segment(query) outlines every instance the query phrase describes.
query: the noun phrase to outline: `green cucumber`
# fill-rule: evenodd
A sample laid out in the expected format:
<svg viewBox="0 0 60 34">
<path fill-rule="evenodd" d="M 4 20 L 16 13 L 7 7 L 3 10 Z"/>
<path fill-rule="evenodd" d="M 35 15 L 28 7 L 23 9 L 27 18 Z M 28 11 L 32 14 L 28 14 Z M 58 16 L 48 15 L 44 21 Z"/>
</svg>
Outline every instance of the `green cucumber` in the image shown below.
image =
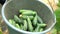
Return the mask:
<svg viewBox="0 0 60 34">
<path fill-rule="evenodd" d="M 28 21 L 24 20 L 24 30 L 27 30 L 27 22 Z"/>
<path fill-rule="evenodd" d="M 11 24 L 15 26 L 16 22 L 14 20 L 10 19 L 9 21 Z"/>
<path fill-rule="evenodd" d="M 34 31 L 35 32 L 39 32 L 39 30 L 40 26 L 37 26 Z"/>
<path fill-rule="evenodd" d="M 39 32 L 42 32 L 43 31 L 43 27 L 42 29 L 41 27 Z"/>
<path fill-rule="evenodd" d="M 14 15 L 14 20 L 19 23 L 22 23 L 24 21 L 17 16 L 18 15 Z"/>
<path fill-rule="evenodd" d="M 32 32 L 33 30 L 32 22 L 31 21 L 29 17 L 27 17 L 28 27 L 29 31 Z"/>
<path fill-rule="evenodd" d="M 31 10 L 19 10 L 20 13 L 27 12 L 34 12 Z"/>
<path fill-rule="evenodd" d="M 38 16 L 37 15 L 37 20 L 40 21 L 38 22 L 42 24 L 43 22 L 43 20 Z"/>
<path fill-rule="evenodd" d="M 15 26 L 20 29 L 20 27 L 17 23 Z"/>
<path fill-rule="evenodd" d="M 23 16 L 19 16 L 20 18 L 27 19 L 27 16 L 24 15 Z M 35 17 L 31 16 L 28 16 L 31 20 L 32 19 Z"/>
<path fill-rule="evenodd" d="M 29 15 L 27 16 L 31 15 L 35 15 L 37 13 L 35 12 L 29 11 L 27 12 L 23 12 L 22 15 Z"/>
<path fill-rule="evenodd" d="M 38 26 L 43 27 L 47 26 L 47 24 L 38 24 Z"/>
<path fill-rule="evenodd" d="M 25 29 L 22 28 L 24 28 L 22 24 L 20 24 L 20 29 L 23 30 Z"/>
<path fill-rule="evenodd" d="M 36 15 L 33 20 L 33 25 L 36 26 L 38 21 L 37 20 L 37 15 Z"/>
</svg>

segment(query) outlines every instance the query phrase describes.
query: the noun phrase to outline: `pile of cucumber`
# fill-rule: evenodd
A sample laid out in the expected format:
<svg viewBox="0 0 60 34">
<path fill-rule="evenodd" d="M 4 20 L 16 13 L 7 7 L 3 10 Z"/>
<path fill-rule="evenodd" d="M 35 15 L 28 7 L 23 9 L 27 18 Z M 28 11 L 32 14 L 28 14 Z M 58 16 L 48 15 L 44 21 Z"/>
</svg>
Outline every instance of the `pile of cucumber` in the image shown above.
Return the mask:
<svg viewBox="0 0 60 34">
<path fill-rule="evenodd" d="M 19 10 L 20 15 L 19 13 L 19 15 L 14 15 L 14 18 L 13 19 L 9 19 L 9 22 L 16 27 L 22 30 L 32 32 L 42 32 L 45 28 L 47 25 L 48 24 L 43 23 L 43 20 L 38 16 L 36 11 L 28 10 Z"/>
</svg>

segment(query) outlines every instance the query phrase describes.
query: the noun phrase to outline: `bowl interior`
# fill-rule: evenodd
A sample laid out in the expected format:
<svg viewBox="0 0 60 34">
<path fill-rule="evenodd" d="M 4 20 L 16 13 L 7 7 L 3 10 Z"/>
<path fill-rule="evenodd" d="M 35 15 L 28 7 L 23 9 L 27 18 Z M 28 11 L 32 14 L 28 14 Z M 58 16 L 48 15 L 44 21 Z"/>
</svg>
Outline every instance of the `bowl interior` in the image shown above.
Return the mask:
<svg viewBox="0 0 60 34">
<path fill-rule="evenodd" d="M 15 0 L 13 0 L 10 2 L 5 6 L 4 13 L 7 20 L 11 19 L 15 16 L 13 15 L 18 15 L 19 13 L 20 8 L 21 9 L 25 9 L 32 10 L 36 11 L 39 16 L 41 17 L 45 24 L 46 22 L 47 26 L 45 29 L 47 29 L 51 27 L 55 22 L 55 16 L 54 15 L 48 7 L 44 4 L 38 1 L 34 0 L 17 0 L 19 1 Z"/>
</svg>

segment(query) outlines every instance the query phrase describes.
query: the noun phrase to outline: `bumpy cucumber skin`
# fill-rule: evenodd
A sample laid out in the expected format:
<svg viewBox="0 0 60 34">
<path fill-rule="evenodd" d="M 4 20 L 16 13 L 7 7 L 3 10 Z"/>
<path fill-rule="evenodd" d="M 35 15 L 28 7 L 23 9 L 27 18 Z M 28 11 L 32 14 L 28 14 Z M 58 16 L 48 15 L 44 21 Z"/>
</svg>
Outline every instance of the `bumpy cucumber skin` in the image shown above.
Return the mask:
<svg viewBox="0 0 60 34">
<path fill-rule="evenodd" d="M 23 19 L 22 21 L 17 15 L 14 15 L 14 20 L 19 23 L 22 23 Z"/>
<path fill-rule="evenodd" d="M 24 28 L 22 29 L 27 30 L 27 22 L 28 21 L 24 20 Z"/>
<path fill-rule="evenodd" d="M 37 12 L 33 12 L 29 11 L 31 12 L 27 11 L 29 12 L 23 12 L 22 15 L 35 15 L 36 13 Z"/>
<path fill-rule="evenodd" d="M 37 15 L 36 15 L 33 20 L 33 25 L 36 26 L 37 24 Z"/>
<path fill-rule="evenodd" d="M 31 21 L 29 17 L 27 17 L 28 27 L 29 31 L 32 32 L 33 30 L 32 22 Z"/>
</svg>

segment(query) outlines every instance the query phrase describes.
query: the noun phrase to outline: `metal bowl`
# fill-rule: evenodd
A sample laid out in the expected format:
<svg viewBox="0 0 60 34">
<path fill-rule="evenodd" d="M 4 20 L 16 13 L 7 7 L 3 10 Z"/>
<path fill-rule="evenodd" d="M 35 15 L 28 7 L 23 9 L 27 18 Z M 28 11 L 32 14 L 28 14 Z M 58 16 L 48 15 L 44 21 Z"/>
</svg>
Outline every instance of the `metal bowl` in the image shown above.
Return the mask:
<svg viewBox="0 0 60 34">
<path fill-rule="evenodd" d="M 51 8 L 49 8 L 51 7 L 46 4 L 38 0 L 11 0 L 7 2 L 3 5 L 2 10 L 2 16 L 4 20 L 8 27 L 10 34 L 43 34 L 51 30 L 55 24 L 56 22 L 56 18 Z M 15 27 L 14 26 L 10 24 L 8 20 L 13 18 L 14 15 L 18 15 L 20 13 L 17 11 L 21 9 L 27 9 L 37 11 L 38 15 L 41 17 L 45 24 L 46 22 L 47 26 L 44 31 L 40 32 L 32 32 L 24 31 Z"/>
</svg>

